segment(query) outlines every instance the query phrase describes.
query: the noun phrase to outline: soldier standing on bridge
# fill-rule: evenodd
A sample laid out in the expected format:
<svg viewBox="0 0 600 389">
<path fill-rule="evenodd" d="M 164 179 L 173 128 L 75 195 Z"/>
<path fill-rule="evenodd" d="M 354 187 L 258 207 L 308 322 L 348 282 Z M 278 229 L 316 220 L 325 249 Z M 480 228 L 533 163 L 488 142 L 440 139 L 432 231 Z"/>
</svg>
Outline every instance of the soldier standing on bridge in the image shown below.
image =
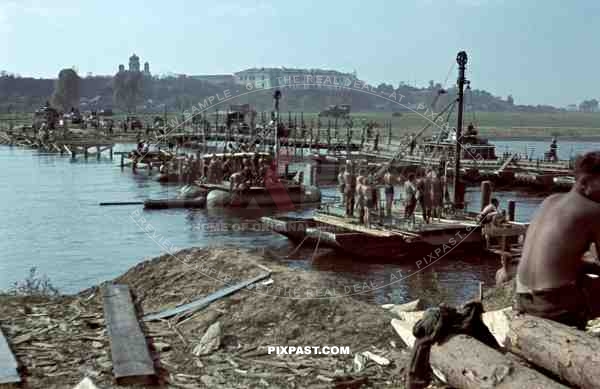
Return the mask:
<svg viewBox="0 0 600 389">
<path fill-rule="evenodd" d="M 363 220 L 366 227 L 370 227 L 370 217 L 371 211 L 375 208 L 376 200 L 374 197 L 374 186 L 372 180 L 368 179 L 367 177 L 363 177 L 363 184 L 361 185 L 363 209 Z"/>
<path fill-rule="evenodd" d="M 405 208 L 405 218 L 412 222 L 413 226 L 415 224 L 414 211 L 416 207 L 417 202 L 416 195 L 417 190 L 415 184 L 415 174 L 410 173 L 406 182 L 404 186 L 405 192 L 404 196 Z"/>
<path fill-rule="evenodd" d="M 394 198 L 394 192 L 393 177 L 388 167 L 384 177 L 385 190 L 386 208 L 386 216 L 389 217 L 391 216 L 392 207 Z"/>
<path fill-rule="evenodd" d="M 342 204 L 345 204 L 345 196 L 344 198 L 345 192 L 345 183 L 344 179 L 345 169 L 342 165 L 342 167 L 340 167 L 340 171 L 337 177 L 338 183 L 338 189 L 340 193 L 341 201 Z"/>
<path fill-rule="evenodd" d="M 217 155 L 213 154 L 208 166 L 207 170 L 208 182 L 211 183 L 215 183 L 216 181 L 216 169 L 217 161 L 216 156 Z"/>
<path fill-rule="evenodd" d="M 412 155 L 416 146 L 416 139 L 414 135 L 415 134 L 411 134 L 410 136 L 409 143 L 409 155 Z"/>
<path fill-rule="evenodd" d="M 549 160 L 555 162 L 558 160 L 557 151 L 558 146 L 557 145 L 557 141 L 556 137 L 553 137 L 550 147 L 549 156 Z"/>
<path fill-rule="evenodd" d="M 344 175 L 344 193 L 346 209 L 346 217 L 353 217 L 353 212 L 355 199 L 354 199 L 356 183 L 356 178 L 353 173 L 353 170 L 351 161 L 347 161 L 346 169 Z"/>
</svg>

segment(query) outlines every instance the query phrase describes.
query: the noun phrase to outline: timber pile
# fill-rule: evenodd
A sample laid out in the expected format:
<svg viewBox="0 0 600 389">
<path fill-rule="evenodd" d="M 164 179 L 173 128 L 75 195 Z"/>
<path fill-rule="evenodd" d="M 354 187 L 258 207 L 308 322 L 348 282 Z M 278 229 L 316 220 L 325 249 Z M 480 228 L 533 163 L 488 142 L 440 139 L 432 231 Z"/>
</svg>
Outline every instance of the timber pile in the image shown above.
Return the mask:
<svg viewBox="0 0 600 389">
<path fill-rule="evenodd" d="M 519 315 L 508 308 L 484 313 L 483 320 L 497 340 L 506 350 L 506 354 L 501 353 L 466 335 L 458 335 L 443 343 L 432 348 L 430 362 L 437 376 L 454 387 L 467 389 L 484 387 L 495 388 L 558 388 L 575 387 L 595 389 L 600 387 L 600 358 L 596 358 L 600 345 L 600 340 L 594 334 L 599 323 L 591 322 L 592 328 L 587 333 L 558 323 L 527 315 Z M 412 331 L 413 326 L 422 316 L 424 312 L 396 312 L 398 319 L 393 319 L 391 325 L 407 346 L 412 347 L 415 341 Z M 543 375 L 540 371 L 549 372 L 549 376 Z"/>
<path fill-rule="evenodd" d="M 289 299 L 276 295 L 275 287 L 300 289 L 334 287 L 342 291 L 346 282 L 331 274 L 294 270 L 265 261 L 265 257 L 256 253 L 231 249 L 189 249 L 176 254 L 180 258 L 189 256 L 189 264 L 217 270 L 210 278 L 193 270 L 172 256 L 166 255 L 140 264 L 112 282 L 129 286 L 138 321 L 156 371 L 158 387 L 180 388 L 317 387 L 358 387 L 362 384 L 377 388 L 402 386 L 403 370 L 409 354 L 390 340 L 394 332 L 388 324 L 393 315 L 376 306 L 348 297 L 339 296 L 331 299 Z M 24 297 L 0 295 L 0 326 L 20 366 L 20 374 L 27 387 L 51 389 L 73 388 L 86 377 L 90 378 L 79 387 L 90 388 L 90 380 L 101 389 L 118 387 L 115 380 L 115 354 L 111 347 L 111 336 L 119 336 L 119 330 L 111 330 L 111 316 L 122 309 L 106 307 L 105 284 L 86 290 L 75 296 L 43 297 Z M 271 278 L 258 281 L 252 290 L 244 289 L 225 296 L 194 312 L 179 312 L 162 320 L 142 321 L 143 315 L 160 312 L 192 302 L 222 290 L 226 286 L 219 280 L 224 274 L 231 275 L 230 285 L 265 275 L 265 268 L 259 264 L 269 263 Z M 350 355 L 282 355 L 268 354 L 267 346 L 288 346 L 292 345 L 349 346 Z M 133 323 L 130 309 L 128 322 Z M 117 353 L 126 355 L 126 350 L 122 349 Z"/>
</svg>

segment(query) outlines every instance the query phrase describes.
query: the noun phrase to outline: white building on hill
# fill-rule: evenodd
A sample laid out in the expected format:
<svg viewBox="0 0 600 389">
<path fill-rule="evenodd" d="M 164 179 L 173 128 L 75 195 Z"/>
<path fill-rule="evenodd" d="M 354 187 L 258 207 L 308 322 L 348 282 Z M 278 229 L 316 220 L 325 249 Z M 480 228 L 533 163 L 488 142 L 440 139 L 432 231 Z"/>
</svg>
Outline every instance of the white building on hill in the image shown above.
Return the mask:
<svg viewBox="0 0 600 389">
<path fill-rule="evenodd" d="M 235 82 L 239 84 L 250 85 L 254 88 L 263 88 L 290 87 L 308 89 L 320 88 L 324 87 L 329 88 L 333 87 L 350 86 L 357 79 L 356 72 L 350 73 L 344 73 L 334 70 L 312 69 L 303 69 L 279 67 L 280 68 L 252 68 L 234 73 Z"/>
</svg>

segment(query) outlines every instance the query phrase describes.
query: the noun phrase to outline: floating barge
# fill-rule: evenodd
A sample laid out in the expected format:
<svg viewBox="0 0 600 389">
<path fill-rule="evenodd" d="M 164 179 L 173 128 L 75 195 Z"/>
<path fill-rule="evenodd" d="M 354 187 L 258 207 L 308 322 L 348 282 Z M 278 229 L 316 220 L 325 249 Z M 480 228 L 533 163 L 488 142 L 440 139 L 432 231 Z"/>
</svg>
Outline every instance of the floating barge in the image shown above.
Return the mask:
<svg viewBox="0 0 600 389">
<path fill-rule="evenodd" d="M 312 218 L 300 218 L 285 216 L 262 217 L 261 221 L 272 230 L 287 237 L 295 243 L 307 243 L 333 249 L 362 259 L 374 259 L 399 258 L 418 253 L 434 253 L 437 258 L 447 254 L 469 251 L 480 252 L 486 250 L 486 242 L 482 233 L 482 227 L 468 213 L 464 218 L 450 219 L 443 218 L 427 224 L 418 224 L 411 226 L 398 217 L 384 218 L 383 223 L 367 227 L 358 223 L 357 218 L 347 218 L 343 214 L 346 210 L 339 206 L 330 206 L 318 211 Z M 502 228 L 497 229 L 504 236 L 517 238 L 525 233 L 527 225 L 522 223 L 509 222 Z M 373 214 L 372 219 L 377 220 L 378 216 Z M 417 214 L 417 220 L 421 219 Z"/>
</svg>

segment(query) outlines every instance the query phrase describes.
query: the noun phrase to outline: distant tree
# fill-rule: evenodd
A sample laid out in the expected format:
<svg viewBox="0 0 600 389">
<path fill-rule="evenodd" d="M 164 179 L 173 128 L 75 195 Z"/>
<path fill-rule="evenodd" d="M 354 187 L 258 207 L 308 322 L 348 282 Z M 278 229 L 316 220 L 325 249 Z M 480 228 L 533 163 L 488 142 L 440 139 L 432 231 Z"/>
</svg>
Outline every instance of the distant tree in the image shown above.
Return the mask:
<svg viewBox="0 0 600 389">
<path fill-rule="evenodd" d="M 126 71 L 124 72 L 120 72 L 116 74 L 113 80 L 113 99 L 115 105 L 129 112 L 135 112 L 137 104 L 143 101 L 144 81 L 142 72 L 132 72 Z"/>
<path fill-rule="evenodd" d="M 383 92 L 389 95 L 390 93 L 391 95 L 394 91 L 394 89 L 393 85 L 391 85 L 384 83 L 382 83 L 378 85 L 377 90 L 379 93 Z"/>
<path fill-rule="evenodd" d="M 428 89 L 429 89 L 433 90 L 435 87 L 434 80 L 429 80 L 429 84 Z"/>
<path fill-rule="evenodd" d="M 62 69 L 59 73 L 54 92 L 51 99 L 53 105 L 65 111 L 69 110 L 72 107 L 78 107 L 80 96 L 80 78 L 74 69 Z"/>
<path fill-rule="evenodd" d="M 585 112 L 594 112 L 598 111 L 598 109 L 599 103 L 597 99 L 593 99 L 589 100 L 585 100 L 579 104 L 579 110 Z"/>
<path fill-rule="evenodd" d="M 512 106 L 513 104 L 514 106 L 514 99 L 512 95 L 508 95 L 506 100 L 508 104 Z"/>
</svg>

